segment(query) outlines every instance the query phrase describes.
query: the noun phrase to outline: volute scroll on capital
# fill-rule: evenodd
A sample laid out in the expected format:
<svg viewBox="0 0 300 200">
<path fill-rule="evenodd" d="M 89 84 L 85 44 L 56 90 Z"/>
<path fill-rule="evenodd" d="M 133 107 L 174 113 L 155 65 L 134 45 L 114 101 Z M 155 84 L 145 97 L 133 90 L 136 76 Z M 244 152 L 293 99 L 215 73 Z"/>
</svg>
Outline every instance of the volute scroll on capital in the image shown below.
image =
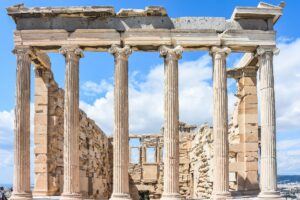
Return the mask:
<svg viewBox="0 0 300 200">
<path fill-rule="evenodd" d="M 159 48 L 160 56 L 163 57 L 168 58 L 172 58 L 177 60 L 181 59 L 182 56 L 183 48 L 182 46 L 178 45 L 173 48 L 169 47 L 165 45 L 164 45 Z"/>
<path fill-rule="evenodd" d="M 210 54 L 216 58 L 217 59 L 225 58 L 227 56 L 231 53 L 231 49 L 228 47 L 223 47 L 213 46 L 212 48 L 211 46 L 210 53 Z"/>
<path fill-rule="evenodd" d="M 83 50 L 77 46 L 63 46 L 59 49 L 59 53 L 65 56 L 73 54 L 74 55 L 80 57 L 78 58 L 82 58 L 84 57 Z"/>
<path fill-rule="evenodd" d="M 256 50 L 256 54 L 259 56 L 261 56 L 265 54 L 266 53 L 272 53 L 274 55 L 278 55 L 280 51 L 279 49 L 274 46 L 259 46 Z"/>
<path fill-rule="evenodd" d="M 124 47 L 120 47 L 119 45 L 114 44 L 109 48 L 108 52 L 112 54 L 117 58 L 119 58 L 127 60 L 129 56 L 130 55 L 132 54 L 132 50 L 129 45 L 125 45 Z"/>
<path fill-rule="evenodd" d="M 16 46 L 12 51 L 13 54 L 18 55 L 24 54 L 31 55 L 33 52 L 33 48 L 29 46 Z"/>
</svg>

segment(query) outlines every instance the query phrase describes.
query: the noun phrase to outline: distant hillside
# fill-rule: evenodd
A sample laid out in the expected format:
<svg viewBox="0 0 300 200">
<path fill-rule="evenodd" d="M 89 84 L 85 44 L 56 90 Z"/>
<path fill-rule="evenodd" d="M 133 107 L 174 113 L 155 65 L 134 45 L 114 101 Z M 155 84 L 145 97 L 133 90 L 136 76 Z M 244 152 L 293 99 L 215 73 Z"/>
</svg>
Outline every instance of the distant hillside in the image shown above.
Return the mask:
<svg viewBox="0 0 300 200">
<path fill-rule="evenodd" d="M 293 183 L 300 183 L 300 175 L 278 175 L 278 179 L 277 180 L 278 184 L 282 184 Z"/>
</svg>

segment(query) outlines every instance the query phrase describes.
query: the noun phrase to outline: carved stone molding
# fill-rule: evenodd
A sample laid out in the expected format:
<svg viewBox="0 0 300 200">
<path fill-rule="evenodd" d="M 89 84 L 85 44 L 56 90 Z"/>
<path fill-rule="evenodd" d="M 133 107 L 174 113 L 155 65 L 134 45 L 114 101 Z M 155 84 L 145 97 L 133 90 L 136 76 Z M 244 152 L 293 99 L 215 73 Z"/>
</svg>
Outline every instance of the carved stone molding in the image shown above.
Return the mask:
<svg viewBox="0 0 300 200">
<path fill-rule="evenodd" d="M 168 59 L 173 59 L 177 60 L 181 59 L 182 55 L 183 49 L 180 45 L 178 45 L 175 47 L 174 48 L 168 47 L 164 45 L 159 48 L 160 56 L 165 58 Z"/>
<path fill-rule="evenodd" d="M 239 68 L 231 69 L 227 71 L 227 77 L 236 79 L 240 79 L 242 77 L 256 77 L 258 68 L 257 66 L 245 66 L 247 67 Z"/>
<path fill-rule="evenodd" d="M 28 46 L 17 46 L 13 49 L 12 53 L 14 53 L 16 55 L 26 55 L 24 54 L 31 55 L 32 53 L 32 48 Z"/>
<path fill-rule="evenodd" d="M 221 47 L 213 46 L 210 50 L 210 54 L 216 58 L 214 59 L 221 59 L 225 57 L 231 53 L 231 49 L 228 47 Z"/>
<path fill-rule="evenodd" d="M 84 57 L 83 50 L 77 46 L 63 46 L 59 49 L 59 53 L 64 55 L 65 56 L 70 55 L 74 55 L 80 58 L 83 58 Z"/>
<path fill-rule="evenodd" d="M 128 60 L 129 55 L 133 54 L 132 53 L 132 50 L 129 45 L 125 45 L 124 47 L 120 47 L 119 45 L 112 45 L 110 49 L 109 47 L 109 53 L 113 54 L 115 57 L 116 58 L 122 59 L 124 60 Z"/>
<path fill-rule="evenodd" d="M 265 54 L 266 53 L 273 53 L 273 55 L 278 55 L 280 51 L 279 49 L 274 46 L 259 46 L 256 51 L 257 55 L 261 56 Z"/>
</svg>

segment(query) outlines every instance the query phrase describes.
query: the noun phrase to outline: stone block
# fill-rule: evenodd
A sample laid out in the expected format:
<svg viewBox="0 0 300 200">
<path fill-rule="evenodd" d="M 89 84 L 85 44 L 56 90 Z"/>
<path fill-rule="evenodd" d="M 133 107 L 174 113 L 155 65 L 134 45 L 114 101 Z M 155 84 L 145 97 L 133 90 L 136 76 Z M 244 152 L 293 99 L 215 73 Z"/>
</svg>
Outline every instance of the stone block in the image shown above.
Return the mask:
<svg viewBox="0 0 300 200">
<path fill-rule="evenodd" d="M 47 173 L 47 163 L 35 163 L 34 170 L 36 174 L 39 173 Z"/>
<path fill-rule="evenodd" d="M 81 176 L 80 179 L 80 191 L 82 191 L 84 193 L 88 193 L 89 189 L 88 187 L 89 185 L 88 181 L 88 177 L 85 177 Z"/>
<path fill-rule="evenodd" d="M 257 81 L 256 78 L 257 77 L 243 77 L 239 79 L 239 83 L 243 86 L 255 86 Z"/>
</svg>

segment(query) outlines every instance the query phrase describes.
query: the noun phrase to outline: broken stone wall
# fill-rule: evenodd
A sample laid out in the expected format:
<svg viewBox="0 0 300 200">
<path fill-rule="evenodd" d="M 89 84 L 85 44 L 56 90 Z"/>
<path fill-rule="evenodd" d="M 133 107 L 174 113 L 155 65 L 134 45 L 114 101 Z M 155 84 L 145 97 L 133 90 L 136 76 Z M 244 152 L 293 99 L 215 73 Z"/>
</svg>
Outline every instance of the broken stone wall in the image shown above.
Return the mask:
<svg viewBox="0 0 300 200">
<path fill-rule="evenodd" d="M 135 144 L 130 144 L 130 153 L 129 174 L 131 179 L 130 186 L 131 197 L 134 199 L 139 199 L 139 195 L 147 195 L 151 199 L 160 199 L 163 192 L 163 178 L 164 174 L 163 151 L 163 137 L 162 133 L 160 134 L 142 135 L 130 135 L 130 140 L 137 140 L 140 142 L 135 142 Z M 180 122 L 179 129 L 179 180 L 180 194 L 187 197 L 191 196 L 192 189 L 191 186 L 192 182 L 192 178 L 190 172 L 190 165 L 189 154 L 191 147 L 191 143 L 192 131 L 197 127 L 191 126 Z M 139 153 L 134 154 L 133 151 L 137 152 Z M 138 161 L 133 159 L 138 158 Z"/>
<path fill-rule="evenodd" d="M 248 195 L 257 194 L 259 190 L 258 183 L 258 149 L 259 139 L 257 99 L 256 82 L 256 67 L 247 66 L 242 72 L 243 76 L 239 76 L 237 79 L 237 101 L 235 104 L 234 111 L 229 122 L 228 138 L 229 142 L 229 188 L 233 195 Z M 193 198 L 209 198 L 212 192 L 213 182 L 213 140 L 212 127 L 210 127 L 206 124 L 205 124 L 196 131 L 195 131 L 192 142 L 192 149 L 190 154 L 191 166 L 191 172 L 194 180 L 193 187 Z"/>
<path fill-rule="evenodd" d="M 64 107 L 64 90 L 60 89 L 55 81 L 51 72 L 46 71 L 36 75 L 35 110 L 35 136 L 34 140 L 35 144 L 35 182 L 34 195 L 44 196 L 51 195 L 60 195 L 63 190 L 63 161 Z M 84 197 L 92 197 L 96 199 L 109 199 L 112 189 L 112 145 L 108 138 L 101 129 L 97 126 L 93 120 L 89 119 L 83 111 L 80 111 L 80 126 L 79 141 L 80 163 L 80 185 L 81 191 Z"/>
<path fill-rule="evenodd" d="M 209 124 L 205 124 L 199 128 L 194 132 L 192 140 L 190 155 L 189 154 L 191 168 L 190 172 L 193 179 L 193 183 L 191 186 L 193 189 L 192 198 L 209 198 L 212 192 L 213 180 L 213 141 L 212 128 L 207 125 Z"/>
</svg>

